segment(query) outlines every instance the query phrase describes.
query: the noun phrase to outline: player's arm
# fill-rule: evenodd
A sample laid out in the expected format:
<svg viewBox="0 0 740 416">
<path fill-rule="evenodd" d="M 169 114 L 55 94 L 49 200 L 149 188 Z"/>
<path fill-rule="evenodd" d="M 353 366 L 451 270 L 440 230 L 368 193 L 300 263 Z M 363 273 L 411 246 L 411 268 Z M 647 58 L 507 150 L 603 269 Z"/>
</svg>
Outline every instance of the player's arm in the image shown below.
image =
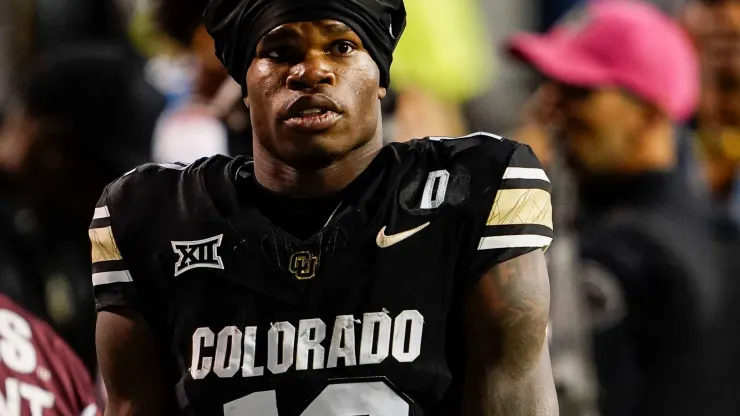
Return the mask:
<svg viewBox="0 0 740 416">
<path fill-rule="evenodd" d="M 466 300 L 463 315 L 467 338 L 465 393 L 462 413 L 471 416 L 491 416 L 558 415 L 557 401 L 546 338 L 549 309 L 549 282 L 542 250 L 537 250 L 494 266 L 484 274 Z"/>
<path fill-rule="evenodd" d="M 128 230 L 137 228 L 137 216 L 130 213 L 132 201 L 122 189 L 136 189 L 136 173 L 118 180 L 107 187 L 97 204 L 89 230 L 91 245 L 92 281 L 97 313 L 96 344 L 99 367 L 108 397 L 105 414 L 109 416 L 142 416 L 172 414 L 169 407 L 173 393 L 166 387 L 163 354 L 142 308 L 144 295 L 151 286 L 146 284 L 146 277 L 141 277 L 130 270 L 144 270 L 136 264 L 136 257 L 126 258 L 127 249 L 136 245 Z"/>
<path fill-rule="evenodd" d="M 105 411 L 105 416 L 142 416 L 171 414 L 170 393 L 166 386 L 165 375 L 160 352 L 150 327 L 138 313 L 129 308 L 115 308 L 99 312 L 97 317 L 96 344 L 100 369 L 107 393 L 108 402 Z"/>
<path fill-rule="evenodd" d="M 499 176 L 494 169 L 472 188 L 486 190 L 479 196 L 470 216 L 473 222 L 474 248 L 470 257 L 467 274 L 475 282 L 468 286 L 462 310 L 466 341 L 465 388 L 462 414 L 469 416 L 495 416 L 554 415 L 558 413 L 556 396 L 546 339 L 550 297 L 549 284 L 543 252 L 552 243 L 553 229 L 549 179 L 530 147 L 505 140 L 484 142 L 479 153 L 489 150 L 492 168 L 502 148 L 513 148 L 504 171 Z"/>
</svg>

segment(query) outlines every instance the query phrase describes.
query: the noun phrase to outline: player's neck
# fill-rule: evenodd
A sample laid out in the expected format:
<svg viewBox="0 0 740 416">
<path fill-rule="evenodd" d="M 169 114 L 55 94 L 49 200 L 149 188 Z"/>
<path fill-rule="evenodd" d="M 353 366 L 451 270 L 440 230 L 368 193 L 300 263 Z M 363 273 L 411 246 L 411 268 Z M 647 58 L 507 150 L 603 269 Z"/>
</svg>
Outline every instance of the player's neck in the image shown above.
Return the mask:
<svg viewBox="0 0 740 416">
<path fill-rule="evenodd" d="M 294 197 L 305 198 L 319 197 L 336 193 L 345 188 L 366 169 L 382 147 L 382 140 L 373 139 L 364 145 L 351 151 L 344 157 L 334 161 L 328 166 L 315 169 L 297 169 L 277 159 L 265 149 L 258 145 L 254 145 L 254 171 L 257 182 L 265 188 L 275 193 Z"/>
</svg>

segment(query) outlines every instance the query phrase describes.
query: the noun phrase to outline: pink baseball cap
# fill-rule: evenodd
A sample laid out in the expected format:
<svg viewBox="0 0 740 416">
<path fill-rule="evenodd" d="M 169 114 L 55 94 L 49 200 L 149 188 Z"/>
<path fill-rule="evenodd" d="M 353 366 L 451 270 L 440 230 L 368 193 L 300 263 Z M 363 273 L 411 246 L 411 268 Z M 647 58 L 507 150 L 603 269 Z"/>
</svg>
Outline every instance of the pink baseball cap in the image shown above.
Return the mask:
<svg viewBox="0 0 740 416">
<path fill-rule="evenodd" d="M 563 23 L 544 35 L 528 34 L 524 33 L 515 35 L 508 41 L 507 48 L 513 55 L 529 63 L 545 75 L 555 80 L 568 84 L 585 87 L 617 86 L 625 89 L 662 109 L 673 120 L 685 120 L 692 116 L 698 103 L 700 87 L 700 74 L 698 58 L 690 41 L 679 25 L 652 5 L 630 0 L 596 0 L 586 5 L 576 20 Z"/>
</svg>

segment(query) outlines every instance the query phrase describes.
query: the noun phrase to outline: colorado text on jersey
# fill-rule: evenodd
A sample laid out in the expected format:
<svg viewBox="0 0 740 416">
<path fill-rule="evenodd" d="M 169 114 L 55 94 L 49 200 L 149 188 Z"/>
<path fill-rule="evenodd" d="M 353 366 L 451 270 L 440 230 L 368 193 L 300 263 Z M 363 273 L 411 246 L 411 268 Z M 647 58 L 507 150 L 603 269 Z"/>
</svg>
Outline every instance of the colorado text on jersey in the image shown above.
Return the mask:
<svg viewBox="0 0 740 416">
<path fill-rule="evenodd" d="M 327 335 L 327 324 L 318 318 L 300 320 L 297 326 L 290 322 L 274 322 L 267 333 L 267 339 L 259 342 L 267 342 L 267 359 L 265 364 L 256 362 L 257 340 L 257 326 L 246 326 L 243 331 L 235 326 L 227 326 L 216 333 L 208 327 L 198 328 L 192 335 L 193 351 L 190 372 L 192 378 L 196 380 L 203 379 L 211 373 L 220 378 L 234 377 L 240 369 L 242 377 L 263 376 L 265 365 L 272 375 L 284 373 L 293 367 L 297 371 L 360 365 L 380 364 L 391 355 L 399 363 L 411 363 L 420 355 L 424 319 L 417 310 L 405 310 L 392 319 L 386 311 L 363 314 L 362 321 L 351 315 L 337 316 L 331 330 L 328 354 L 324 345 Z M 361 324 L 359 345 L 356 345 L 355 324 Z"/>
</svg>

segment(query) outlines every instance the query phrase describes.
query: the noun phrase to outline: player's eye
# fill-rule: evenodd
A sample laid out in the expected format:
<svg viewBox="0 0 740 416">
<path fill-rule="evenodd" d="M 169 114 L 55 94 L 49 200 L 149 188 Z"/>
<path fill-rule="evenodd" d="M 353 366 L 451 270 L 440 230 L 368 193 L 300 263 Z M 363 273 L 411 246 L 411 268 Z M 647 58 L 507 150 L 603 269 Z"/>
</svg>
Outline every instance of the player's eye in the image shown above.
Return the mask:
<svg viewBox="0 0 740 416">
<path fill-rule="evenodd" d="M 293 44 L 288 42 L 267 42 L 260 48 L 257 51 L 259 57 L 269 59 L 278 62 L 288 62 L 292 60 L 296 60 L 301 53 L 300 48 Z"/>
<path fill-rule="evenodd" d="M 346 55 L 351 53 L 357 49 L 352 42 L 344 40 L 335 42 L 331 46 L 331 52 L 337 54 L 342 55 Z"/>
<path fill-rule="evenodd" d="M 267 51 L 266 56 L 272 59 L 278 60 L 285 59 L 288 55 L 289 53 L 287 48 L 285 47 L 276 47 Z"/>
</svg>

